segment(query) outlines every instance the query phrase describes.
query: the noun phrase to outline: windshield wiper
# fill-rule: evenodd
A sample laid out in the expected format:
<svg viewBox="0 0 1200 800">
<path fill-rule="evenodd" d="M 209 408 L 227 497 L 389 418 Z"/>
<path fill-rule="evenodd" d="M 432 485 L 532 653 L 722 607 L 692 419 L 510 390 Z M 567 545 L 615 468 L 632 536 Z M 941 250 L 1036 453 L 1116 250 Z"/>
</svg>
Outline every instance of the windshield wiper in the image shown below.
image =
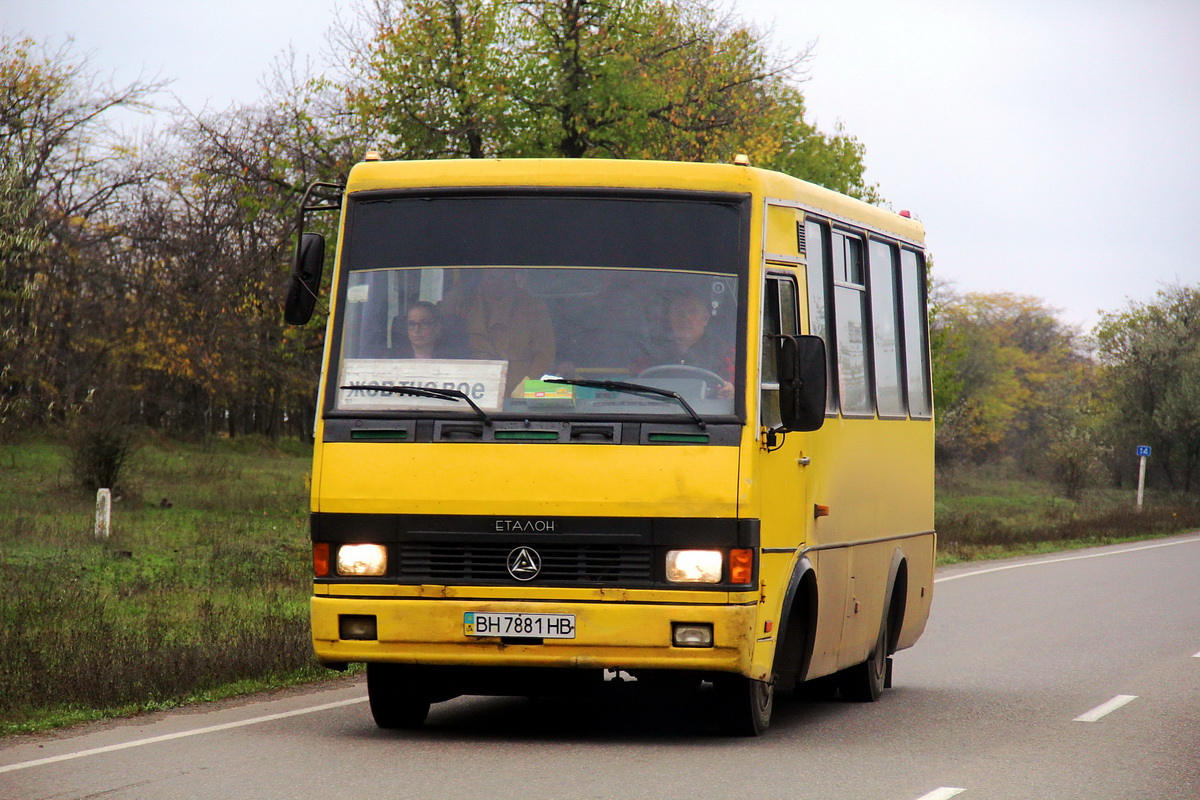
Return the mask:
<svg viewBox="0 0 1200 800">
<path fill-rule="evenodd" d="M 421 397 L 449 400 L 463 400 L 477 413 L 486 425 L 491 426 L 492 420 L 467 394 L 457 389 L 451 389 L 427 387 L 372 385 L 367 386 L 359 385 L 339 386 L 342 390 L 366 390 L 381 391 L 408 396 Z"/>
<path fill-rule="evenodd" d="M 676 400 L 691 417 L 702 431 L 706 428 L 706 423 L 683 397 L 677 392 L 646 385 L 619 381 L 605 380 L 568 379 L 553 377 L 543 377 L 542 381 L 546 383 L 554 383 L 638 394 L 664 397 Z"/>
</svg>

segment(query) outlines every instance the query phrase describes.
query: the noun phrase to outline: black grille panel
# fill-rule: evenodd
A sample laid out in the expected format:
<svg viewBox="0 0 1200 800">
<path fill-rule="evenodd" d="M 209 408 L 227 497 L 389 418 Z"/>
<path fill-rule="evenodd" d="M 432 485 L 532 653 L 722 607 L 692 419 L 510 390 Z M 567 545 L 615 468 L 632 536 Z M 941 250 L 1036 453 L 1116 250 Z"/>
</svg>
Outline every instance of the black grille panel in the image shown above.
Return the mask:
<svg viewBox="0 0 1200 800">
<path fill-rule="evenodd" d="M 464 582 L 509 583 L 567 583 L 575 585 L 652 584 L 652 548 L 648 546 L 610 544 L 606 545 L 538 544 L 534 548 L 543 561 L 540 574 L 530 582 L 519 582 L 508 573 L 507 565 L 508 557 L 515 547 L 511 544 L 485 543 L 403 542 L 399 545 L 398 577 L 403 581 L 443 584 Z"/>
</svg>

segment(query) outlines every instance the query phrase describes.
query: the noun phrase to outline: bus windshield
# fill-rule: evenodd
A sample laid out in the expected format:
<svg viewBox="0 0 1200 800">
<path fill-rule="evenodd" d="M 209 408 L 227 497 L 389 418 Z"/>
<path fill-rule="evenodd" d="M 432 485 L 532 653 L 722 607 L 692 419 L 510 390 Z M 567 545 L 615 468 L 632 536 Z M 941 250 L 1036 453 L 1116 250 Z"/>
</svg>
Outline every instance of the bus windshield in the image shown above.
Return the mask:
<svg viewBox="0 0 1200 800">
<path fill-rule="evenodd" d="M 688 416 L 687 405 L 704 417 L 734 415 L 737 383 L 745 361 L 738 307 L 744 306 L 744 239 L 741 203 L 686 200 L 487 196 L 386 200 L 352 206 L 348 218 L 331 412 L 344 414 L 429 415 L 472 412 L 452 398 L 395 392 L 372 387 L 405 386 L 463 392 L 484 412 L 526 416 Z M 640 392 L 602 382 L 617 382 L 666 391 Z"/>
</svg>

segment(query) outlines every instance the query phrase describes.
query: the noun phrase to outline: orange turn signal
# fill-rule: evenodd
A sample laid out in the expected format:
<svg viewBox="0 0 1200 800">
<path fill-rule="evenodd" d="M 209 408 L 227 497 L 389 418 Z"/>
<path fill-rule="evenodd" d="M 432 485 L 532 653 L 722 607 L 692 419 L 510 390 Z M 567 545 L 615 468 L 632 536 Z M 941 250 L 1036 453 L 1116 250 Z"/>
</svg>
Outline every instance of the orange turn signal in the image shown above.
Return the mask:
<svg viewBox="0 0 1200 800">
<path fill-rule="evenodd" d="M 748 584 L 752 583 L 753 567 L 753 549 L 732 549 L 729 556 L 729 579 L 731 584 Z"/>
<path fill-rule="evenodd" d="M 818 518 L 828 516 L 830 515 L 830 509 L 828 505 L 816 504 L 814 506 L 814 518 Z"/>
<path fill-rule="evenodd" d="M 330 545 L 326 542 L 319 542 L 313 544 L 313 568 L 315 577 L 328 577 L 330 570 Z"/>
</svg>

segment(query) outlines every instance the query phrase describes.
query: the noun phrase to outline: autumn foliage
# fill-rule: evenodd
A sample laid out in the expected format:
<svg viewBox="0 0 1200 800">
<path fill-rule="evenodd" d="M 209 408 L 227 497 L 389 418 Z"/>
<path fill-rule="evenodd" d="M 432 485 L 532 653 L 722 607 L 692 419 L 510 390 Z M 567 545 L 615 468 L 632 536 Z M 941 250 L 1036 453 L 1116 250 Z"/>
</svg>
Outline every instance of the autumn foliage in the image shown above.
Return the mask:
<svg viewBox="0 0 1200 800">
<path fill-rule="evenodd" d="M 616 4 L 579 0 L 416 0 L 398 7 L 381 1 L 358 19 L 331 32 L 336 54 L 320 75 L 281 56 L 259 103 L 218 113 L 176 111 L 166 132 L 130 137 L 110 124 L 115 112 L 144 109 L 161 96 L 160 84 L 107 85 L 68 47 L 54 51 L 27 39 L 0 39 L 0 436 L 40 425 L 60 426 L 95 406 L 122 406 L 141 424 L 174 435 L 303 435 L 311 428 L 325 312 L 304 328 L 280 324 L 280 300 L 295 242 L 298 199 L 312 180 L 338 182 L 369 147 L 397 159 L 503 156 L 554 156 L 725 160 L 746 151 L 761 165 L 787 168 L 844 191 L 874 198 L 874 188 L 863 184 L 862 146 L 841 131 L 827 136 L 806 122 L 799 86 L 806 54 L 775 54 L 762 34 L 717 14 L 701 0 L 679 3 L 645 0 Z"/>
<path fill-rule="evenodd" d="M 1026 475 L 1058 481 L 1066 498 L 1079 499 L 1087 487 L 1103 483 L 1130 484 L 1136 467 L 1135 446 L 1151 445 L 1155 454 L 1150 465 L 1153 486 L 1188 493 L 1200 487 L 1200 335 L 1200 287 L 1172 287 L 1162 290 L 1154 303 L 1133 303 L 1125 310 L 1106 313 L 1091 337 L 1060 320 L 1056 311 L 1037 298 L 1013 294 L 958 294 L 943 286 L 935 290 L 931 338 L 938 423 L 937 442 L 940 469 L 951 470 L 957 464 L 1008 463 Z"/>
</svg>

